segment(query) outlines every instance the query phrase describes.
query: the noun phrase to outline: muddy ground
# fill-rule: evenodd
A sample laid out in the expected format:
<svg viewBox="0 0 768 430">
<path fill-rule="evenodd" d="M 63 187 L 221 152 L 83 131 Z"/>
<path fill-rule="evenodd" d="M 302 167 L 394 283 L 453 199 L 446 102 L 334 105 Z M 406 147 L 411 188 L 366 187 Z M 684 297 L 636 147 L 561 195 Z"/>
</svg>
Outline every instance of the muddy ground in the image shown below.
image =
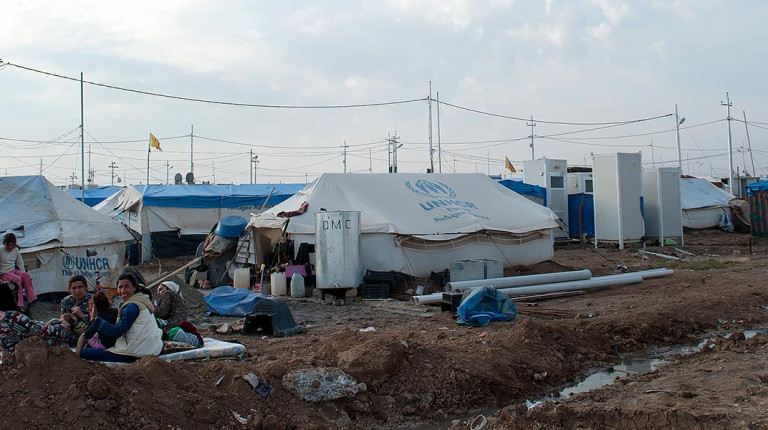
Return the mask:
<svg viewBox="0 0 768 430">
<path fill-rule="evenodd" d="M 536 273 L 587 268 L 600 275 L 662 267 L 674 268 L 675 275 L 581 295 L 531 303 L 518 303 L 518 319 L 477 329 L 456 325 L 449 314 L 432 307 L 419 307 L 400 302 L 349 302 L 341 307 L 310 299 L 288 301 L 296 321 L 305 326 L 305 333 L 283 338 L 233 334 L 215 336 L 247 345 L 246 359 L 172 363 L 147 357 L 132 365 L 112 367 L 81 361 L 67 349 L 46 349 L 31 340 L 20 346 L 15 358 L 0 365 L 0 392 L 3 396 L 0 420 L 5 428 L 144 428 L 148 429 L 245 428 L 283 429 L 360 428 L 469 428 L 481 411 L 488 417 L 486 428 L 554 429 L 559 428 L 768 428 L 768 353 L 765 334 L 745 339 L 737 333 L 726 339 L 716 335 L 768 326 L 767 256 L 766 243 L 757 243 L 749 253 L 748 236 L 709 230 L 686 235 L 684 261 L 642 258 L 635 250 L 595 249 L 571 245 L 556 249 L 554 260 L 523 271 Z M 708 335 L 715 339 L 699 353 L 671 357 L 669 363 L 651 372 L 619 378 L 615 384 L 528 409 L 524 401 L 554 394 L 598 368 L 609 366 L 626 354 L 683 344 L 695 344 Z M 289 386 L 291 371 L 338 367 L 358 382 L 350 397 L 315 403 L 301 399 Z M 241 376 L 252 372 L 272 385 L 272 391 L 262 399 Z M 238 318 L 205 317 L 198 312 L 194 321 L 202 327 Z M 190 290 L 189 300 L 198 303 L 201 294 Z M 170 270 L 181 265 L 184 261 L 165 261 Z M 144 267 L 150 280 L 160 270 Z M 669 253 L 673 246 L 651 250 Z"/>
</svg>

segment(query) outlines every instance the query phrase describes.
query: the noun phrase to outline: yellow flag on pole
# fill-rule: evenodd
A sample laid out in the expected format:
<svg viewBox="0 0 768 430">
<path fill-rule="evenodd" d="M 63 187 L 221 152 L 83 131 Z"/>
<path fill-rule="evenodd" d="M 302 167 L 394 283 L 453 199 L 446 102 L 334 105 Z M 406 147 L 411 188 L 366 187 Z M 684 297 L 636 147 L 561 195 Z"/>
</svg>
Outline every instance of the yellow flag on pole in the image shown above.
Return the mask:
<svg viewBox="0 0 768 430">
<path fill-rule="evenodd" d="M 511 173 L 515 173 L 516 171 L 516 170 L 508 158 L 508 157 L 505 156 L 505 166 Z"/>
<path fill-rule="evenodd" d="M 150 134 L 150 138 L 149 143 L 150 151 L 151 153 L 151 148 L 155 148 L 160 151 L 162 152 L 162 151 L 159 140 L 151 133 Z"/>
</svg>

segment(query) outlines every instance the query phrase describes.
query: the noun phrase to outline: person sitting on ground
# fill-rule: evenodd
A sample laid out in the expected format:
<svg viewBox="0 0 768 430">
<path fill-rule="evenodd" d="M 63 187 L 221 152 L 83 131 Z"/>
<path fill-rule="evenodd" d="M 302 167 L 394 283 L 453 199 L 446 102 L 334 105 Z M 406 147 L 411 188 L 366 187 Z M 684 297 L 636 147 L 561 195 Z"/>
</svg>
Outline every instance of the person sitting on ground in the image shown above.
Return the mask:
<svg viewBox="0 0 768 430">
<path fill-rule="evenodd" d="M 18 308 L 24 308 L 24 298 L 22 291 L 26 294 L 27 300 L 30 304 L 36 300 L 31 277 L 25 270 L 24 263 L 17 245 L 17 240 L 15 234 L 11 233 L 7 233 L 3 239 L 3 246 L 0 250 L 0 279 L 14 283 L 19 288 L 18 299 Z"/>
<path fill-rule="evenodd" d="M 76 318 L 76 322 L 72 330 L 78 335 L 82 334 L 90 321 L 91 316 L 88 310 L 88 305 L 94 294 L 87 291 L 87 279 L 82 275 L 74 275 L 69 278 L 67 285 L 67 290 L 70 294 L 63 299 L 61 303 L 61 315 L 70 313 Z"/>
<path fill-rule="evenodd" d="M 10 287 L 7 283 L 1 283 L 0 288 L 0 350 L 13 354 L 16 344 L 27 338 L 35 336 L 40 337 L 47 346 L 58 346 L 67 344 L 67 336 L 71 333 L 69 324 L 65 321 L 55 320 L 45 323 L 32 319 L 20 311 Z"/>
<path fill-rule="evenodd" d="M 113 308 L 106 293 L 102 292 L 97 292 L 89 302 L 89 312 L 94 318 L 99 317 L 112 324 L 116 324 L 117 320 L 117 309 Z M 76 352 L 79 354 L 82 349 L 87 345 L 90 347 L 102 350 L 113 347 L 116 343 L 116 339 L 104 335 L 100 335 L 91 323 L 89 326 L 80 336 L 77 343 Z"/>
<path fill-rule="evenodd" d="M 129 273 L 123 273 L 118 278 L 118 293 L 122 301 L 118 311 L 118 319 L 116 324 L 111 324 L 100 316 L 93 319 L 92 324 L 95 330 L 100 334 L 116 339 L 115 345 L 107 350 L 101 350 L 94 348 L 83 348 L 79 354 L 81 358 L 93 361 L 126 362 L 133 362 L 144 356 L 158 355 L 163 350 L 162 331 L 158 326 L 153 314 L 154 310 L 149 290 L 139 284 L 135 276 Z"/>
<path fill-rule="evenodd" d="M 167 321 L 168 327 L 177 327 L 181 321 L 187 320 L 187 309 L 185 300 L 181 294 L 179 285 L 172 281 L 165 281 L 158 286 L 158 296 L 156 301 L 155 314 L 156 318 Z"/>
</svg>

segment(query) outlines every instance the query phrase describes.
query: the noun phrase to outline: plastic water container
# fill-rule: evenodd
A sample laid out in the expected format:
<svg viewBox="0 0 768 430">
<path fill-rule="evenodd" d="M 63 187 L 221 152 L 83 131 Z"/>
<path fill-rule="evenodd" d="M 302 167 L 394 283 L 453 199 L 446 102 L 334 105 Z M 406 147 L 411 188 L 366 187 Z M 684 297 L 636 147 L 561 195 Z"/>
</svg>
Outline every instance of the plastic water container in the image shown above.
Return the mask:
<svg viewBox="0 0 768 430">
<path fill-rule="evenodd" d="M 273 272 L 270 277 L 271 283 L 271 294 L 275 296 L 287 296 L 287 284 L 286 277 L 284 272 Z"/>
<path fill-rule="evenodd" d="M 233 285 L 236 288 L 250 288 L 250 268 L 238 268 L 234 270 Z"/>
<path fill-rule="evenodd" d="M 294 268 L 293 274 L 291 280 L 291 297 L 293 298 L 306 297 L 305 281 L 303 276 Z"/>
</svg>

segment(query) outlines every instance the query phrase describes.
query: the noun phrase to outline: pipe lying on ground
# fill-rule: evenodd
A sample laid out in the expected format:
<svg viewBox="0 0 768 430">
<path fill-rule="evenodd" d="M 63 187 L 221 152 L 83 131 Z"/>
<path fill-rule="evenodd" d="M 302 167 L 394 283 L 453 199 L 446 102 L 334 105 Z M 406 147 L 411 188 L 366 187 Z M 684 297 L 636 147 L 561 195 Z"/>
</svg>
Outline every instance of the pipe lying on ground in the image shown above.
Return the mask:
<svg viewBox="0 0 768 430">
<path fill-rule="evenodd" d="M 613 275 L 602 277 L 598 277 L 586 280 L 573 281 L 530 286 L 500 289 L 498 291 L 509 296 L 517 296 L 533 294 L 541 294 L 577 290 L 583 290 L 613 286 L 639 283 L 643 281 L 643 276 L 627 274 L 625 275 Z"/>
<path fill-rule="evenodd" d="M 590 279 L 592 275 L 590 270 L 580 270 L 578 271 L 571 271 L 510 277 L 465 281 L 450 282 L 445 286 L 448 291 L 466 290 L 482 287 L 480 286 L 490 285 L 497 289 L 531 285 L 536 285 L 560 282 Z"/>
<path fill-rule="evenodd" d="M 419 305 L 420 304 L 427 304 L 438 303 L 442 302 L 442 292 L 438 293 L 434 293 L 425 295 L 415 296 L 411 297 L 411 303 Z"/>
<path fill-rule="evenodd" d="M 591 278 L 591 279 L 514 287 L 500 289 L 498 290 L 509 296 L 519 296 L 535 294 L 545 294 L 558 292 L 599 288 L 617 285 L 624 285 L 638 283 L 644 280 L 673 274 L 674 270 L 663 268 L 657 269 Z M 413 296 L 411 300 L 413 304 L 430 304 L 442 302 L 442 293 L 434 293 L 429 295 Z"/>
</svg>

